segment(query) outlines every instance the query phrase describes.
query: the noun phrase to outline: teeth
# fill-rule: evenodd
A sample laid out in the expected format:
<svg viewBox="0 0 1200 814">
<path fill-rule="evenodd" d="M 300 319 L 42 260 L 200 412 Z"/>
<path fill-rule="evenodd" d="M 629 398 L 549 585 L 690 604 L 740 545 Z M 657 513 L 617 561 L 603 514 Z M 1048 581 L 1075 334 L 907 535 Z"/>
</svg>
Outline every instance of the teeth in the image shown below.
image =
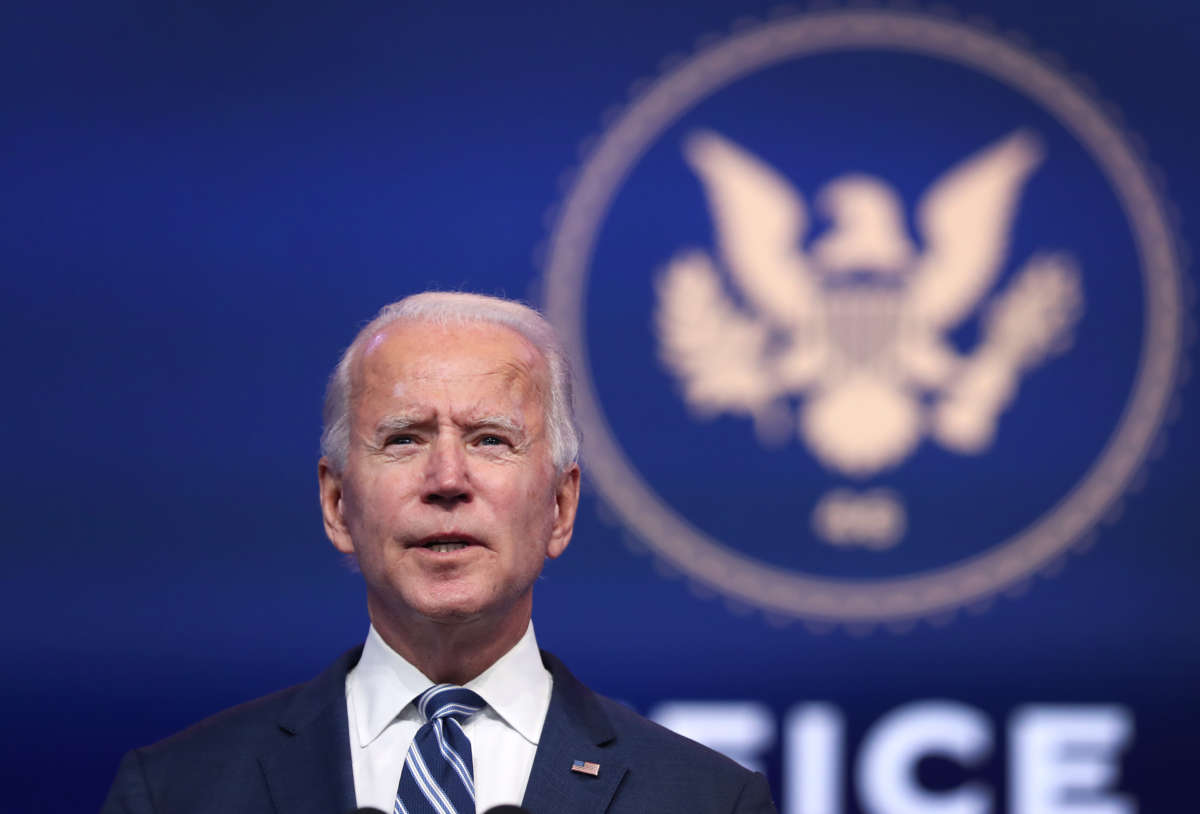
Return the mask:
<svg viewBox="0 0 1200 814">
<path fill-rule="evenodd" d="M 444 543 L 433 543 L 428 545 L 427 547 L 436 552 L 443 553 L 455 551 L 468 547 L 466 543 L 458 542 L 448 542 Z"/>
</svg>

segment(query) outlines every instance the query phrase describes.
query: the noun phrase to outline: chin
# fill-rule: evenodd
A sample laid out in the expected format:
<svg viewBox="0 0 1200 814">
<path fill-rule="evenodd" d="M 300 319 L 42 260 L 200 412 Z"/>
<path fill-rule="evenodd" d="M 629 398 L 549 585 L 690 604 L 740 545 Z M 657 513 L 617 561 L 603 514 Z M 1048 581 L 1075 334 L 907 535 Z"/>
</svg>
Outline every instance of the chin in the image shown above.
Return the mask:
<svg viewBox="0 0 1200 814">
<path fill-rule="evenodd" d="M 460 623 L 473 621 L 498 611 L 493 598 L 486 599 L 473 593 L 453 594 L 442 593 L 434 596 L 427 595 L 419 598 L 411 605 L 413 610 L 430 621 L 446 623 Z"/>
<path fill-rule="evenodd" d="M 435 623 L 450 624 L 461 624 L 483 620 L 501 621 L 509 619 L 519 608 L 522 598 L 529 592 L 510 595 L 491 590 L 478 589 L 467 591 L 446 590 L 446 585 L 442 590 L 429 592 L 420 597 L 414 597 L 415 601 L 410 607 L 425 618 Z"/>
<path fill-rule="evenodd" d="M 429 621 L 447 624 L 459 624 L 473 621 L 482 618 L 486 615 L 484 609 L 469 604 L 437 604 L 416 608 L 417 612 Z"/>
</svg>

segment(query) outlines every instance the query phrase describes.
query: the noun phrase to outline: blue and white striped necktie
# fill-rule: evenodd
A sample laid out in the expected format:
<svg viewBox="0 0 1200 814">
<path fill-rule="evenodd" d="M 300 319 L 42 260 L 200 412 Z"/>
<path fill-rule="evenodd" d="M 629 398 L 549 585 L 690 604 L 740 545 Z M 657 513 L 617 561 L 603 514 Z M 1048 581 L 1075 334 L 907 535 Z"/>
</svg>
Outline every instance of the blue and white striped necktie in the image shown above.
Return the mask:
<svg viewBox="0 0 1200 814">
<path fill-rule="evenodd" d="M 425 722 L 418 731 L 409 749 L 398 787 L 393 814 L 475 814 L 473 767 L 471 745 L 460 724 L 485 706 L 483 700 L 473 691 L 452 684 L 438 684 L 423 692 L 416 700 L 417 709 Z"/>
</svg>

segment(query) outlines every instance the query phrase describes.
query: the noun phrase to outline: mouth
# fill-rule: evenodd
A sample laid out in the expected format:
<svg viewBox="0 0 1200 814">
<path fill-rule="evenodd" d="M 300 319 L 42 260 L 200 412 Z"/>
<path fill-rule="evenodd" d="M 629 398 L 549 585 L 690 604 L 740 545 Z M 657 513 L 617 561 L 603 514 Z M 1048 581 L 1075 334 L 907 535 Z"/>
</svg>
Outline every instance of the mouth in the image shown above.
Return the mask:
<svg viewBox="0 0 1200 814">
<path fill-rule="evenodd" d="M 425 538 L 416 542 L 413 547 L 421 548 L 435 553 L 444 554 L 460 551 L 473 546 L 479 545 L 478 541 L 468 536 L 449 534 L 447 535 L 436 535 Z"/>
<path fill-rule="evenodd" d="M 423 545 L 425 549 L 440 553 L 448 553 L 466 548 L 468 544 L 463 542 L 436 542 Z"/>
</svg>

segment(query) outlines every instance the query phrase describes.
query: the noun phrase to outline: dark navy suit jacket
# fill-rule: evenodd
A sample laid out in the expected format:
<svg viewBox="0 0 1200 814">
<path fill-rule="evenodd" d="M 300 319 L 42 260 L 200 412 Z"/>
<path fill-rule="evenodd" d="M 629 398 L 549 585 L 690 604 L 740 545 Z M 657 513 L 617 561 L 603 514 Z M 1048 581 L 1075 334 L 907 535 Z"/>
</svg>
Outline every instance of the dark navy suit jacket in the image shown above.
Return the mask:
<svg viewBox="0 0 1200 814">
<path fill-rule="evenodd" d="M 227 710 L 157 744 L 132 751 L 124 757 L 101 814 L 346 814 L 356 807 L 350 755 L 344 679 L 362 651 L 357 647 L 312 681 Z M 708 749 L 648 721 L 622 705 L 589 691 L 553 656 L 543 651 L 542 660 L 553 676 L 552 697 L 522 804 L 532 814 L 771 814 L 775 812 L 765 778 Z M 598 776 L 570 771 L 575 759 L 600 765 Z"/>
</svg>

